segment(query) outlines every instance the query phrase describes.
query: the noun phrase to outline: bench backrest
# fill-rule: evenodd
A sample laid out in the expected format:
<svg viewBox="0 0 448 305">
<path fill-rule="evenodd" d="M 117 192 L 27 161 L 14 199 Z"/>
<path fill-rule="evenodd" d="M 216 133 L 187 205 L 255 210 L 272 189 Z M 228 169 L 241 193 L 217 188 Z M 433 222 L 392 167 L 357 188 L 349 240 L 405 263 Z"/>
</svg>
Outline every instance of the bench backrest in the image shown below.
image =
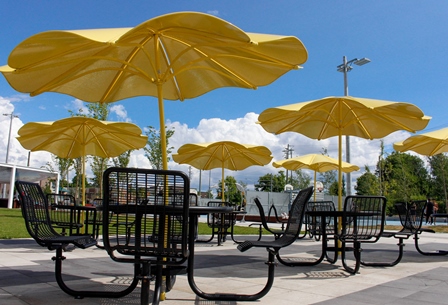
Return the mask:
<svg viewBox="0 0 448 305">
<path fill-rule="evenodd" d="M 254 201 L 259 211 L 260 220 L 262 224 L 263 228 L 269 232 L 276 234 L 278 232 L 274 232 L 270 230 L 272 229 L 269 227 L 267 217 L 266 217 L 264 209 L 260 201 L 256 196 L 254 199 Z"/>
<path fill-rule="evenodd" d="M 425 210 L 427 202 L 426 200 L 417 200 L 409 203 L 399 202 L 395 203 L 395 208 L 399 216 L 402 225 L 404 230 L 411 231 L 409 232 L 415 233 L 420 230 L 423 222 Z"/>
<path fill-rule="evenodd" d="M 223 227 L 227 229 L 231 226 L 232 216 L 227 214 L 226 215 L 225 214 L 223 219 L 222 217 L 223 215 L 220 213 L 211 213 L 207 215 L 207 223 L 209 227 L 213 227 L 214 228 L 223 226 Z M 208 207 L 229 207 L 231 206 L 230 202 L 216 201 L 208 201 L 207 204 Z"/>
<path fill-rule="evenodd" d="M 346 220 L 342 225 L 342 232 L 341 239 L 350 240 L 356 240 L 362 242 L 376 242 L 380 237 L 383 232 L 384 228 L 386 205 L 386 198 L 382 196 L 347 196 L 344 205 L 344 212 L 366 212 L 368 216 L 354 217 L 347 216 L 342 219 Z"/>
<path fill-rule="evenodd" d="M 335 211 L 335 205 L 333 201 L 309 201 L 306 207 L 306 211 Z M 321 217 L 312 217 L 308 215 L 306 215 L 304 219 L 305 223 L 310 225 L 314 230 L 317 225 L 320 225 L 321 219 Z M 326 217 L 326 224 L 328 225 L 332 222 L 332 217 Z"/>
<path fill-rule="evenodd" d="M 307 211 L 334 211 L 335 209 L 335 205 L 333 201 L 309 201 L 307 204 L 307 208 L 306 206 Z"/>
<path fill-rule="evenodd" d="M 183 172 L 167 170 L 156 170 L 133 168 L 109 168 L 103 174 L 103 225 L 103 236 L 104 246 L 112 258 L 117 261 L 134 262 L 149 262 L 166 265 L 173 264 L 179 264 L 185 261 L 188 256 L 187 242 L 189 202 L 190 187 L 188 178 Z M 164 261 L 160 258 L 168 258 Z"/>
<path fill-rule="evenodd" d="M 103 199 L 101 198 L 94 198 L 92 202 L 92 205 L 96 207 L 104 205 L 103 204 Z"/>
<path fill-rule="evenodd" d="M 51 224 L 49 211 L 50 207 L 46 198 L 39 184 L 22 181 L 16 181 L 15 184 L 16 189 L 19 195 L 19 199 L 21 203 L 22 216 L 24 217 L 27 230 L 31 237 L 35 239 L 38 244 L 42 246 L 47 246 L 46 240 L 59 235 L 53 228 Z"/>
<path fill-rule="evenodd" d="M 287 224 L 285 230 L 283 234 L 280 238 L 285 244 L 289 244 L 295 241 L 299 236 L 307 204 L 313 193 L 313 188 L 312 186 L 301 190 L 297 195 L 292 203 Z"/>
<path fill-rule="evenodd" d="M 46 195 L 47 200 L 50 207 L 50 220 L 54 229 L 61 233 L 63 235 L 76 235 L 80 234 L 80 230 L 83 226 L 81 215 L 76 208 L 81 206 L 77 204 L 74 196 L 67 194 L 52 193 Z"/>
<path fill-rule="evenodd" d="M 269 208 L 267 217 L 267 221 L 270 222 L 271 222 L 271 217 L 274 218 L 275 222 L 279 222 L 278 223 L 282 222 L 278 215 L 277 209 L 276 209 L 275 205 L 272 204 Z M 273 215 L 270 214 L 272 213 Z"/>
<path fill-rule="evenodd" d="M 57 205 L 64 206 L 62 205 L 69 206 L 74 206 L 78 205 L 73 195 L 66 194 L 52 193 L 46 195 L 47 199 L 49 205 Z"/>
</svg>

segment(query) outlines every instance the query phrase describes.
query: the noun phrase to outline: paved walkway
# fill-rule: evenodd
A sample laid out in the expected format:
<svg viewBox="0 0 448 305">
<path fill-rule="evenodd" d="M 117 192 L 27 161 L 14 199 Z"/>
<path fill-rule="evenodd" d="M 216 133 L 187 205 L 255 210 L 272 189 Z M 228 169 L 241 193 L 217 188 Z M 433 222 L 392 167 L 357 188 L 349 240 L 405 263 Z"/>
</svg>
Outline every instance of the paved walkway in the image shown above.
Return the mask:
<svg viewBox="0 0 448 305">
<path fill-rule="evenodd" d="M 412 240 L 408 240 L 403 259 L 397 266 L 388 268 L 370 267 L 361 267 L 359 274 L 353 276 L 344 271 L 339 260 L 334 266 L 326 262 L 313 267 L 287 267 L 280 264 L 276 267 L 274 285 L 266 297 L 254 302 L 229 302 L 211 301 L 200 299 L 191 291 L 185 275 L 178 276 L 174 288 L 167 295 L 167 299 L 162 304 L 257 304 L 329 304 L 333 305 L 368 304 L 407 304 L 448 304 L 448 256 L 423 256 L 416 251 Z M 89 298 L 76 300 L 62 292 L 57 285 L 54 278 L 53 252 L 39 246 L 32 239 L 19 239 L 15 240 L 0 240 L 0 304 L 17 305 L 31 304 L 36 305 L 75 304 L 79 305 L 94 304 L 140 304 L 140 286 L 130 295 L 121 299 Z M 207 292 L 253 293 L 263 288 L 267 275 L 267 268 L 264 263 L 267 259 L 267 252 L 263 249 L 251 249 L 244 253 L 240 253 L 233 242 L 227 240 L 222 247 L 215 243 L 197 244 L 195 276 L 199 288 Z M 66 283 L 78 289 L 93 289 L 118 290 L 122 285 L 130 282 L 132 265 L 113 262 L 104 250 L 93 247 L 85 250 L 77 249 L 65 253 L 66 259 L 63 264 Z M 395 239 L 382 239 L 379 243 L 371 245 L 362 253 L 365 260 L 384 259 L 395 257 L 397 248 Z M 308 259 L 318 254 L 320 243 L 306 238 L 285 249 L 282 253 Z M 423 247 L 427 249 L 448 249 L 448 234 L 425 234 L 420 240 Z"/>
</svg>

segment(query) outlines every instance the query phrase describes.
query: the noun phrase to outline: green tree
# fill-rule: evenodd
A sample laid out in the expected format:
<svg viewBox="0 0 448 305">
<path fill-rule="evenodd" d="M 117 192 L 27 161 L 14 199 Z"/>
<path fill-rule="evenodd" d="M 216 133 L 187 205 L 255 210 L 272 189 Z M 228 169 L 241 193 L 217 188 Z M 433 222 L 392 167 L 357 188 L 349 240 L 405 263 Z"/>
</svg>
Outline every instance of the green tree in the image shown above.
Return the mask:
<svg viewBox="0 0 448 305">
<path fill-rule="evenodd" d="M 438 198 L 443 198 L 444 203 L 446 204 L 448 199 L 447 198 L 448 174 L 448 157 L 443 154 L 439 154 L 434 156 L 428 157 L 428 162 L 429 162 L 432 179 L 431 180 L 431 196 Z"/>
<path fill-rule="evenodd" d="M 93 178 L 90 179 L 93 185 L 94 186 L 99 188 L 99 193 L 102 194 L 103 192 L 102 188 L 103 172 L 107 169 L 110 158 L 105 158 L 97 156 L 92 156 L 92 161 L 90 164 L 93 175 Z M 110 110 L 109 104 L 105 103 L 88 103 L 87 107 L 88 111 L 87 117 L 90 117 L 99 120 L 107 121 L 109 114 L 109 108 Z"/>
<path fill-rule="evenodd" d="M 319 181 L 321 181 L 324 187 L 324 193 L 329 194 L 331 193 L 332 184 L 337 183 L 337 175 L 338 171 L 334 170 L 330 170 L 322 173 L 318 173 L 317 177 Z M 322 155 L 327 156 L 329 156 L 326 148 L 322 148 Z"/>
<path fill-rule="evenodd" d="M 153 127 L 148 125 L 148 131 L 146 131 L 146 135 L 148 136 L 148 140 L 147 145 L 143 148 L 145 152 L 145 155 L 149 161 L 153 169 L 163 169 L 161 142 L 160 132 Z M 172 152 L 173 147 L 169 147 L 169 138 L 175 133 L 174 129 L 170 129 L 166 128 L 166 136 L 167 156 Z M 168 156 L 167 160 L 169 161 L 170 159 Z"/>
<path fill-rule="evenodd" d="M 76 158 L 71 160 L 73 160 L 73 166 L 75 170 L 75 175 L 72 180 L 72 186 L 74 186 L 76 191 L 75 192 L 74 196 L 77 201 L 81 198 L 83 197 L 81 195 L 80 197 L 82 182 L 82 158 Z M 86 185 L 87 187 L 87 183 L 86 181 Z"/>
<path fill-rule="evenodd" d="M 109 104 L 105 103 L 85 103 L 87 107 L 87 113 L 85 113 L 83 108 L 81 108 L 76 111 L 68 110 L 71 116 L 77 116 L 94 118 L 98 120 L 107 120 L 109 113 L 110 108 Z"/>
<path fill-rule="evenodd" d="M 54 163 L 57 165 L 59 172 L 60 176 L 59 187 L 69 187 L 69 179 L 68 177 L 70 169 L 73 165 L 74 163 L 72 159 L 65 158 L 61 158 L 57 156 L 52 154 L 52 158 Z M 55 191 L 59 192 L 59 189 Z"/>
<path fill-rule="evenodd" d="M 388 204 L 392 205 L 397 201 L 408 201 L 412 199 L 421 199 L 430 194 L 430 177 L 423 160 L 416 156 L 405 153 L 394 152 L 387 156 L 384 160 L 382 176 L 382 180 L 386 187 L 384 187 L 383 193 L 388 199 Z"/>
<path fill-rule="evenodd" d="M 128 167 L 130 161 L 130 157 L 131 153 L 133 150 L 130 150 L 123 153 L 117 157 L 113 158 L 112 160 L 115 167 L 125 168 Z"/>
<path fill-rule="evenodd" d="M 337 181 L 334 181 L 331 185 L 329 189 L 329 194 L 334 196 L 338 196 L 338 186 L 339 186 Z M 345 184 L 345 178 L 343 174 L 342 177 L 342 196 L 344 196 L 346 195 Z"/>
<path fill-rule="evenodd" d="M 46 169 L 52 172 L 56 172 L 54 165 L 58 166 L 57 167 L 57 171 L 58 171 L 60 175 L 59 186 L 62 187 L 69 187 L 69 183 L 68 178 L 69 171 L 73 164 L 73 159 L 61 158 L 53 154 L 51 154 L 52 160 L 52 162 L 47 162 L 45 166 Z M 56 190 L 57 193 L 60 190 Z"/>
<path fill-rule="evenodd" d="M 232 176 L 226 176 L 224 182 L 225 180 L 225 187 L 224 198 L 226 202 L 229 202 L 233 204 L 238 205 L 242 202 L 242 197 L 241 193 L 237 188 L 236 183 L 237 183 L 236 179 Z M 217 200 L 218 199 L 222 199 L 222 181 L 219 182 L 219 183 Z"/>
<path fill-rule="evenodd" d="M 309 174 L 302 170 L 298 170 L 294 172 L 296 173 L 295 177 L 292 178 L 291 184 L 294 188 L 295 189 L 303 189 L 311 185 L 312 179 L 312 178 Z"/>
<path fill-rule="evenodd" d="M 377 165 L 376 176 L 378 177 L 379 191 L 379 195 L 383 195 L 384 193 L 384 189 L 385 185 L 383 183 L 383 173 L 385 169 L 384 168 L 384 159 L 383 159 L 385 154 L 384 149 L 384 141 L 382 140 L 380 140 L 380 154 Z"/>
<path fill-rule="evenodd" d="M 94 176 L 93 178 L 90 178 L 91 184 L 95 187 L 100 188 L 100 194 L 102 194 L 102 179 L 104 171 L 108 168 L 108 164 L 109 158 L 104 158 L 94 157 L 91 163 L 90 162 L 92 172 Z"/>
<path fill-rule="evenodd" d="M 284 191 L 284 187 L 286 184 L 286 179 L 285 172 L 283 171 L 279 171 L 278 175 L 268 174 L 260 177 L 259 176 L 258 183 L 254 185 L 256 191 L 275 192 L 280 192 Z"/>
<path fill-rule="evenodd" d="M 368 166 L 365 167 L 366 172 L 357 179 L 357 182 L 354 188 L 356 190 L 356 194 L 359 195 L 380 195 L 380 191 L 379 180 L 377 176 L 373 173 L 370 170 Z"/>
</svg>

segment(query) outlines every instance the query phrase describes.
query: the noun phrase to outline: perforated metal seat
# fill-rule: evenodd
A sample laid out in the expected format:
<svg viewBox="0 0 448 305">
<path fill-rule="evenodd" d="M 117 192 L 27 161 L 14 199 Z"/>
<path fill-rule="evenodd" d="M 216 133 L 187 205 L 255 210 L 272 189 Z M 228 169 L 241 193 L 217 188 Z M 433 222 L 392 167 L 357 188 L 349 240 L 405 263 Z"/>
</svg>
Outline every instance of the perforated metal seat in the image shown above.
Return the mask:
<svg viewBox="0 0 448 305">
<path fill-rule="evenodd" d="M 125 296 L 134 290 L 138 283 L 136 276 L 129 286 L 121 291 L 81 291 L 72 289 L 65 284 L 62 275 L 62 261 L 66 259 L 62 254 L 65 247 L 70 244 L 82 249 L 90 247 L 97 243 L 92 233 L 87 231 L 78 235 L 62 235 L 53 228 L 50 213 L 54 207 L 50 206 L 49 203 L 40 186 L 36 183 L 21 181 L 16 181 L 15 184 L 21 203 L 22 214 L 25 220 L 27 231 L 38 244 L 51 250 L 56 250 L 56 255 L 52 259 L 55 263 L 55 277 L 59 286 L 64 292 L 77 298 L 91 297 L 114 298 Z M 89 217 L 89 212 L 93 212 L 92 218 L 95 219 L 95 210 L 86 207 L 78 206 L 71 206 L 75 213 L 86 212 L 84 216 Z M 139 273 L 137 266 L 134 268 L 135 276 Z"/>
</svg>

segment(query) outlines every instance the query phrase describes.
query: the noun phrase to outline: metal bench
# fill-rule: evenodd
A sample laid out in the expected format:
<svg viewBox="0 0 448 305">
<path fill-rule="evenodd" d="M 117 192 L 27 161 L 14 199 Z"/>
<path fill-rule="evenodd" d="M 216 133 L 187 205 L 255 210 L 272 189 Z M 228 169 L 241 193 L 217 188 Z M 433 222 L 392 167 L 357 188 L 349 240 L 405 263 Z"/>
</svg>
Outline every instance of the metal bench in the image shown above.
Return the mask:
<svg viewBox="0 0 448 305">
<path fill-rule="evenodd" d="M 104 246 L 110 256 L 114 261 L 142 265 L 142 271 L 139 277 L 141 281 L 141 304 L 147 305 L 149 301 L 150 280 L 155 278 L 153 300 L 152 304 L 157 304 L 173 286 L 176 274 L 186 271 L 186 267 L 182 265 L 188 259 L 188 226 L 190 191 L 189 179 L 184 173 L 177 171 L 141 169 L 135 168 L 109 168 L 103 174 L 103 223 L 111 223 L 103 226 L 103 238 Z M 162 282 L 166 282 L 166 291 L 162 291 Z"/>
<path fill-rule="evenodd" d="M 322 229 L 323 225 L 322 225 L 320 217 L 313 217 L 309 215 L 305 215 L 305 219 L 306 225 L 305 229 L 310 238 L 314 238 L 317 242 L 320 240 L 322 233 Z M 307 203 L 306 210 L 309 211 L 335 211 L 335 206 L 333 201 L 311 201 Z M 326 224 L 327 236 L 335 234 L 335 230 L 334 226 L 331 226 L 332 221 L 332 217 L 325 217 Z"/>
<path fill-rule="evenodd" d="M 285 231 L 282 223 L 282 229 L 277 229 L 269 227 L 267 217 L 266 217 L 264 209 L 259 199 L 254 197 L 254 201 L 259 211 L 259 214 L 261 223 L 257 223 L 251 224 L 251 226 L 256 225 L 260 226 L 259 227 L 259 236 L 258 240 L 260 240 L 261 239 L 262 229 L 263 228 L 270 233 L 274 235 L 275 239 L 278 239 Z"/>
<path fill-rule="evenodd" d="M 257 293 L 250 295 L 227 294 L 223 293 L 209 294 L 196 289 L 195 293 L 202 297 L 207 299 L 220 300 L 247 301 L 251 301 L 256 300 L 266 295 L 272 287 L 274 280 L 275 262 L 275 258 L 281 248 L 287 247 L 297 240 L 297 237 L 300 233 L 304 213 L 306 204 L 311 197 L 313 192 L 313 186 L 300 191 L 292 204 L 288 221 L 284 233 L 278 238 L 271 241 L 267 241 L 257 240 L 259 241 L 249 240 L 245 241 L 239 244 L 237 248 L 239 251 L 244 252 L 254 247 L 266 248 L 268 255 L 268 260 L 266 263 L 268 266 L 268 277 L 264 288 Z"/>
<path fill-rule="evenodd" d="M 96 216 L 94 220 L 93 217 L 84 220 L 84 224 L 94 226 L 94 234 L 96 241 L 97 239 L 97 245 L 95 245 L 99 248 L 104 249 L 104 246 L 101 241 L 102 237 L 101 231 L 103 226 L 103 199 L 101 198 L 94 198 L 92 201 L 92 206 L 96 211 Z M 112 215 L 113 214 L 109 213 L 109 219 L 108 224 L 112 223 L 111 222 Z"/>
<path fill-rule="evenodd" d="M 427 201 L 425 200 L 419 200 L 408 203 L 398 202 L 394 205 L 396 209 L 403 227 L 397 234 L 403 234 L 410 235 L 414 236 L 414 242 L 416 250 L 422 255 L 433 256 L 448 255 L 448 250 L 425 251 L 420 247 L 419 242 L 420 235 L 424 232 L 429 233 L 435 233 L 435 231 L 429 228 L 423 228 L 422 225 L 425 217 L 424 212 L 426 207 Z"/>
<path fill-rule="evenodd" d="M 308 215 L 307 213 L 311 211 L 316 212 L 330 212 L 335 211 L 334 203 L 331 201 L 308 201 L 306 204 L 302 222 L 305 228 L 303 235 L 299 234 L 297 239 L 301 239 L 308 234 L 318 242 L 324 235 L 325 242 L 322 242 L 322 250 L 319 257 L 315 258 L 299 258 L 290 256 L 290 255 L 282 257 L 279 251 L 277 254 L 278 261 L 284 265 L 292 267 L 299 266 L 313 266 L 319 264 L 325 259 L 331 263 L 335 263 L 337 259 L 337 252 L 332 252 L 334 253 L 333 257 L 330 257 L 329 252 L 326 251 L 328 240 L 335 240 L 334 235 L 336 231 L 335 223 L 331 216 L 319 217 Z M 323 218 L 326 223 L 321 223 Z M 325 235 L 323 231 L 325 227 Z"/>
<path fill-rule="evenodd" d="M 283 218 L 280 218 L 278 214 L 277 209 L 274 204 L 270 204 L 272 205 L 269 207 L 267 218 L 267 221 L 270 222 L 280 223 L 281 225 L 281 230 L 284 230 L 287 222 L 287 220 Z M 275 219 L 273 220 L 275 221 L 271 221 L 271 218 Z M 273 214 L 273 216 L 270 215 Z"/>
<path fill-rule="evenodd" d="M 383 233 L 384 229 L 386 202 L 386 198 L 382 196 L 347 196 L 345 200 L 343 213 L 345 214 L 342 218 L 341 231 L 336 233 L 334 237 L 341 241 L 342 245 L 341 258 L 343 266 L 349 273 L 356 274 L 359 270 L 362 260 L 361 256 L 363 243 L 375 243 L 379 240 Z M 346 252 L 353 250 L 355 261 L 354 267 L 350 266 L 346 259 Z M 365 214 L 365 216 L 351 216 L 351 213 L 356 213 Z M 353 247 L 347 247 L 346 243 L 351 243 Z M 364 265 L 374 265 L 367 262 L 363 262 Z"/>
<path fill-rule="evenodd" d="M 91 232 L 86 232 L 79 235 L 63 235 L 57 232 L 52 225 L 50 215 L 51 207 L 39 184 L 22 181 L 16 181 L 15 186 L 21 202 L 21 207 L 27 230 L 30 235 L 38 244 L 51 250 L 56 250 L 56 256 L 51 259 L 55 262 L 55 274 L 56 280 L 60 288 L 66 293 L 77 298 L 91 297 L 114 298 L 125 296 L 134 290 L 138 283 L 135 277 L 131 285 L 122 291 L 117 291 L 113 292 L 107 291 L 79 291 L 69 288 L 63 280 L 62 275 L 62 261 L 66 259 L 62 254 L 65 247 L 70 244 L 82 249 L 96 245 L 96 240 Z M 87 207 L 76 207 L 77 211 L 89 211 Z M 135 273 L 140 272 L 136 266 Z M 95 210 L 93 214 L 95 218 Z"/>
<path fill-rule="evenodd" d="M 207 224 L 210 229 L 211 227 L 211 236 L 207 239 L 202 240 L 197 240 L 197 242 L 208 242 L 212 241 L 215 235 L 218 237 L 218 245 L 221 245 L 221 243 L 226 241 L 227 235 L 229 234 L 228 230 L 234 224 L 231 215 L 223 215 L 219 213 L 212 213 L 207 215 Z M 217 201 L 211 201 L 207 202 L 207 207 L 229 207 L 231 206 L 229 202 Z"/>
<path fill-rule="evenodd" d="M 98 240 L 100 232 L 101 227 L 102 229 L 103 219 L 103 202 L 102 198 L 94 198 L 92 201 L 92 205 L 96 210 L 96 216 L 94 220 L 90 218 L 86 220 L 85 221 L 86 224 L 95 225 L 95 238 Z"/>
<path fill-rule="evenodd" d="M 403 256 L 404 248 L 405 244 L 404 240 L 409 239 L 409 237 L 414 235 L 416 230 L 415 231 L 414 225 L 416 225 L 417 218 L 415 213 L 411 216 L 409 209 L 406 203 L 402 202 L 395 203 L 395 208 L 397 212 L 400 216 L 401 223 L 404 224 L 401 230 L 396 231 L 384 230 L 381 235 L 381 237 L 388 238 L 393 238 L 398 239 L 398 254 L 395 260 L 388 262 L 368 262 L 361 260 L 361 264 L 367 266 L 378 266 L 383 267 L 394 266 L 400 262 Z M 416 213 L 416 204 L 412 210 Z M 420 216 L 423 217 L 423 215 Z"/>
<path fill-rule="evenodd" d="M 78 213 L 77 204 L 75 199 L 72 195 L 64 194 L 57 194 L 54 193 L 46 195 L 49 204 L 51 208 L 50 211 L 50 217 L 52 225 L 58 231 L 63 235 L 80 235 L 80 230 L 83 226 L 82 220 L 81 218 L 82 214 Z"/>
</svg>

